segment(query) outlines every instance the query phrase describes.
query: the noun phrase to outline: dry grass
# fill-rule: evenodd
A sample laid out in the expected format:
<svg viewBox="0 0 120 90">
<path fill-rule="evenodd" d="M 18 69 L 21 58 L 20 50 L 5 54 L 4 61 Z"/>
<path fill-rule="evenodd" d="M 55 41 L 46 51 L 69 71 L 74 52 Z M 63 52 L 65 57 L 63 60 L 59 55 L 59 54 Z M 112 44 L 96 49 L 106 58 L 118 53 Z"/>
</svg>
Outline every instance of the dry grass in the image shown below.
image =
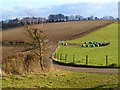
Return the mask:
<svg viewBox="0 0 120 90">
<path fill-rule="evenodd" d="M 21 53 L 13 55 L 12 55 L 5 57 L 3 61 L 2 62 L 2 70 L 7 74 L 18 74 L 33 73 L 38 73 L 42 71 L 40 66 L 39 63 L 38 57 L 36 55 L 29 52 L 30 53 L 26 52 L 28 53 L 24 52 L 26 53 Z"/>
<path fill-rule="evenodd" d="M 14 46 L 7 47 L 9 46 L 4 47 L 4 46 L 0 49 L 2 49 L 2 57 L 5 57 L 9 55 L 15 55 L 15 54 L 20 52 L 21 51 L 25 49 L 25 47 L 16 47 L 18 46 L 14 47 L 16 46 L 12 47 Z"/>
</svg>

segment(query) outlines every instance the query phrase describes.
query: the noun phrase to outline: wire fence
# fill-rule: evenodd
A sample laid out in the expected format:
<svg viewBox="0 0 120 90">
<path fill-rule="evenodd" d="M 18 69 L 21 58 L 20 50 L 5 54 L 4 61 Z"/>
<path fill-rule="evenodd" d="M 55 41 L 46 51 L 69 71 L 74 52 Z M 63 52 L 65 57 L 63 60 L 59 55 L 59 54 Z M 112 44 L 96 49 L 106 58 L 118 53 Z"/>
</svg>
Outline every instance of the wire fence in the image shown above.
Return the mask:
<svg viewBox="0 0 120 90">
<path fill-rule="evenodd" d="M 58 61 L 61 61 L 66 63 L 74 63 L 75 64 L 78 61 L 78 57 L 74 54 L 73 55 L 63 54 L 62 53 L 54 53 L 54 58 L 56 58 Z M 90 56 L 89 55 L 86 55 L 84 56 L 84 65 L 90 65 L 91 63 L 90 63 Z M 104 56 L 104 62 L 103 62 L 104 65 L 109 66 L 110 64 L 109 62 L 110 59 L 109 59 L 109 56 L 107 55 Z M 113 65 L 113 66 L 116 66 L 116 65 Z M 69 57 L 70 57 L 70 58 Z M 70 60 L 69 60 L 70 59 Z M 83 63 L 82 63 L 83 64 Z"/>
</svg>

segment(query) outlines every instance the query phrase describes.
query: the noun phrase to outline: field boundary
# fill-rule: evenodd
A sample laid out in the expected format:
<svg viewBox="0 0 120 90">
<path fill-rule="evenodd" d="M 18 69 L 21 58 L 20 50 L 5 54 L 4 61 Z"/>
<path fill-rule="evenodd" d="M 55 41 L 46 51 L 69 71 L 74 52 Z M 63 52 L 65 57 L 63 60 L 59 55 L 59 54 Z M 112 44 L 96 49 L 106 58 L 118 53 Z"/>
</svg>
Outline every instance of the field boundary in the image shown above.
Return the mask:
<svg viewBox="0 0 120 90">
<path fill-rule="evenodd" d="M 92 68 L 102 68 L 111 69 L 111 68 L 115 69 L 119 69 L 120 67 L 116 67 L 106 66 L 99 66 L 87 65 L 79 65 L 81 64 L 77 65 L 79 64 L 70 63 L 66 63 L 58 61 L 53 58 L 52 59 L 54 64 L 56 64 L 64 66 L 68 66 L 75 67 L 79 67 Z"/>
<path fill-rule="evenodd" d="M 93 68 L 104 68 L 109 69 L 114 68 L 115 69 L 119 69 L 120 67 L 116 67 L 108 66 L 98 66 L 88 65 L 84 65 L 72 63 L 66 63 L 58 61 L 54 56 L 54 55 L 56 51 L 60 46 L 58 44 L 57 46 L 52 54 L 51 58 L 54 64 L 62 65 L 63 66 L 67 66 L 76 67 L 80 67 Z"/>
<path fill-rule="evenodd" d="M 71 40 L 82 37 L 83 36 L 90 33 L 100 29 L 114 23 L 116 22 L 112 22 L 110 23 L 106 23 L 106 24 L 95 27 L 87 31 L 77 34 L 73 36 L 69 39 L 67 40 Z"/>
<path fill-rule="evenodd" d="M 58 60 L 62 60 L 64 59 L 60 59 L 62 58 L 60 57 L 61 58 L 59 59 L 60 58 L 56 58 L 56 55 L 59 56 L 64 56 L 63 55 L 62 53 L 58 55 L 55 53 L 57 52 L 55 52 L 52 54 L 52 57 L 53 63 L 60 65 L 69 66 L 77 67 L 81 67 L 94 68 L 118 68 L 116 69 L 120 68 L 119 66 L 117 66 L 113 65 L 115 66 L 110 65 L 112 64 L 108 65 L 108 55 L 106 55 L 106 65 L 102 66 L 98 65 L 94 65 L 82 64 L 77 64 L 73 62 L 67 62 L 66 64 L 66 59 L 65 61 L 65 62 L 60 61 Z M 60 47 L 59 45 L 57 49 L 56 47 L 56 50 L 54 50 L 57 51 L 58 48 Z M 74 45 L 78 45 L 76 44 L 70 44 L 74 46 Z M 113 23 L 110 23 L 106 25 L 112 24 Z M 66 56 L 67 58 L 67 56 L 64 55 L 65 56 L 64 58 L 65 59 Z M 106 26 L 105 24 L 104 26 Z M 88 32 L 89 32 L 89 31 L 88 30 Z M 68 45 L 69 45 L 69 44 L 68 43 Z M 74 61 L 74 60 L 73 59 L 73 61 Z"/>
</svg>

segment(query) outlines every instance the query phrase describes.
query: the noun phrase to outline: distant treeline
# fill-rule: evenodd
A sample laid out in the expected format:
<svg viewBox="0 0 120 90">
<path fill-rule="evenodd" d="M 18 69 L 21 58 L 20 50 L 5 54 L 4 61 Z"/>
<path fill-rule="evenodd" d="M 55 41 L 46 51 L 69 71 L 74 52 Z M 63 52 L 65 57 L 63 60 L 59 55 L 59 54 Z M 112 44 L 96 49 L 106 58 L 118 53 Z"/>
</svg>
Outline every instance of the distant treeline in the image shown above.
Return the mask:
<svg viewBox="0 0 120 90">
<path fill-rule="evenodd" d="M 94 16 L 84 17 L 80 15 L 76 15 L 66 16 L 60 13 L 61 14 L 52 14 L 48 16 L 48 19 L 47 19 L 44 17 L 25 17 L 21 19 L 17 18 L 15 19 L 11 19 L 3 21 L 0 22 L 0 27 L 2 30 L 6 30 L 6 29 L 19 27 L 24 25 L 25 24 L 29 24 L 27 25 L 31 24 L 34 24 L 47 23 L 62 22 L 75 21 L 79 21 L 94 20 L 119 20 L 119 18 L 116 18 L 112 16 L 105 16 L 101 18 L 95 17 Z"/>
<path fill-rule="evenodd" d="M 1 27 L 3 31 L 4 30 L 11 28 L 14 28 L 19 27 L 24 25 L 21 23 L 2 23 L 0 26 L 0 29 Z"/>
</svg>

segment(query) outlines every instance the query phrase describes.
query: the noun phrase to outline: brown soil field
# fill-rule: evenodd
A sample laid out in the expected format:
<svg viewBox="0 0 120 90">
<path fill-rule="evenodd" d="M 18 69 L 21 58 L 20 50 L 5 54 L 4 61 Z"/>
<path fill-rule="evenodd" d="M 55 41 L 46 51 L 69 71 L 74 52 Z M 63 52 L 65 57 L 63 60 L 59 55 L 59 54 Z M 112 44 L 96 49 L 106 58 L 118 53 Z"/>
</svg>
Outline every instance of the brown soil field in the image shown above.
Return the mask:
<svg viewBox="0 0 120 90">
<path fill-rule="evenodd" d="M 20 52 L 24 50 L 26 48 L 24 47 L 15 47 L 11 46 L 7 47 L 9 46 L 3 46 L 5 47 L 0 47 L 2 50 L 2 57 L 4 57 L 8 56 L 12 54 L 13 55 L 18 53 L 16 52 Z"/>
<path fill-rule="evenodd" d="M 53 41 L 66 40 L 76 38 L 81 34 L 92 29 L 96 29 L 95 28 L 106 24 L 109 23 L 114 22 L 112 21 L 104 21 L 101 20 L 97 21 L 82 21 L 72 22 L 68 22 L 52 23 L 48 23 L 44 24 L 46 35 L 49 39 L 49 40 Z M 25 33 L 25 32 L 24 28 L 14 28 L 16 29 L 5 30 L 2 32 L 0 30 L 0 34 L 2 33 L 2 38 L 3 42 L 5 40 L 12 40 L 15 41 L 13 40 L 17 41 L 16 40 L 20 41 L 18 40 L 24 41 L 28 41 L 29 39 Z"/>
</svg>

